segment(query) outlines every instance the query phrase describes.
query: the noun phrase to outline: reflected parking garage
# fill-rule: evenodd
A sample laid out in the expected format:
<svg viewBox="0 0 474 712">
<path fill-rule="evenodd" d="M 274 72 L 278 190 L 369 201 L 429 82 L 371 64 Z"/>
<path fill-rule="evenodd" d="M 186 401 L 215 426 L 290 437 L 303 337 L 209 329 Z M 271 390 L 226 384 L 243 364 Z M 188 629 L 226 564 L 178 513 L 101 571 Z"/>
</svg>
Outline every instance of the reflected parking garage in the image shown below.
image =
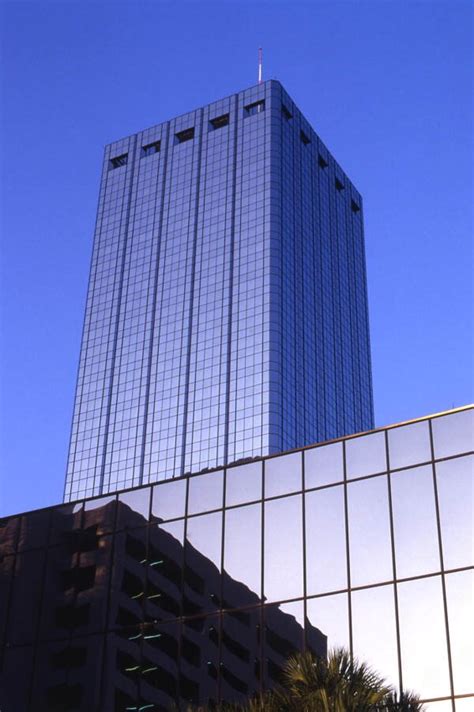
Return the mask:
<svg viewBox="0 0 474 712">
<path fill-rule="evenodd" d="M 4 712 L 47 712 L 88 709 L 114 712 L 137 709 L 165 710 L 226 700 L 241 700 L 279 683 L 282 665 L 290 654 L 306 648 L 323 657 L 329 649 L 343 645 L 381 672 L 391 684 L 418 691 L 430 712 L 465 712 L 474 707 L 473 654 L 472 409 L 461 409 L 442 415 L 285 454 L 74 503 L 1 519 L 0 584 L 0 709 Z"/>
</svg>

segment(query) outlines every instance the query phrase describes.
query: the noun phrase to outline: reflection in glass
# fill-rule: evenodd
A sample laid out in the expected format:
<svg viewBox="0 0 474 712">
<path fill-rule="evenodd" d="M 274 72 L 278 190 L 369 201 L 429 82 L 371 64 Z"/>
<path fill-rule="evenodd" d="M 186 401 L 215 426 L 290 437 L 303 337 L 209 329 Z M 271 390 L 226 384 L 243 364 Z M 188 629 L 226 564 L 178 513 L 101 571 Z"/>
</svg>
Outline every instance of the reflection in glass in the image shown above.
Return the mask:
<svg viewBox="0 0 474 712">
<path fill-rule="evenodd" d="M 217 512 L 211 514 L 195 517 L 188 519 L 186 535 L 187 540 L 197 552 L 207 559 L 220 569 L 221 561 L 222 518 L 222 512 Z"/>
<path fill-rule="evenodd" d="M 302 506 L 301 495 L 297 495 L 286 498 L 265 502 L 264 535 L 264 595 L 267 601 L 281 600 L 302 596 L 303 590 L 302 533 Z"/>
<path fill-rule="evenodd" d="M 305 495 L 306 547 L 306 559 L 307 591 L 308 595 L 347 588 L 346 544 L 344 502 L 344 491 L 342 486 L 336 486 L 310 492 Z"/>
<path fill-rule="evenodd" d="M 474 529 L 473 491 L 474 459 L 472 455 L 436 463 L 436 471 L 441 527 L 444 565 L 445 569 L 468 566 L 473 565 Z"/>
<path fill-rule="evenodd" d="M 119 493 L 119 503 L 126 505 L 135 513 L 142 516 L 147 521 L 149 517 L 150 497 L 150 487 L 145 487 L 125 492 Z"/>
<path fill-rule="evenodd" d="M 472 451 L 473 447 L 474 421 L 474 410 L 471 409 L 432 419 L 433 438 L 435 458 L 441 458 L 453 456 L 466 452 Z"/>
<path fill-rule="evenodd" d="M 35 511 L 19 517 L 12 517 L 7 520 L 7 526 L 0 527 L 0 545 L 5 553 L 9 550 L 13 552 L 16 544 L 18 551 L 46 546 L 48 541 L 50 518 L 50 512 L 48 509 Z M 81 503 L 74 505 L 74 511 L 81 511 Z"/>
<path fill-rule="evenodd" d="M 53 508 L 52 512 L 50 532 L 50 544 L 57 544 L 65 542 L 68 534 L 74 530 L 80 529 L 82 525 L 82 507 L 75 504 L 69 504 Z"/>
<path fill-rule="evenodd" d="M 456 712 L 472 712 L 474 705 L 474 696 L 462 699 L 457 699 L 455 702 L 455 708 Z M 433 708 L 433 712 L 438 712 L 438 708 Z M 431 712 L 431 703 L 428 709 L 428 712 Z M 444 712 L 444 709 L 439 711 Z"/>
<path fill-rule="evenodd" d="M 453 708 L 451 700 L 442 700 L 444 701 L 439 701 L 424 703 L 423 712 L 453 712 Z M 459 712 L 457 704 L 456 705 L 456 712 Z M 469 708 L 468 712 L 472 712 L 472 708 Z"/>
<path fill-rule="evenodd" d="M 222 511 L 216 513 L 190 518 L 187 523 L 187 537 L 185 553 L 184 591 L 183 608 L 185 615 L 195 615 L 201 612 L 217 610 L 221 604 L 221 551 L 222 529 Z"/>
<path fill-rule="evenodd" d="M 179 709 L 186 709 L 191 702 L 194 706 L 210 699 L 216 699 L 218 674 L 219 670 L 219 653 L 220 621 L 218 616 L 208 616 L 204 618 L 197 618 L 184 620 L 181 631 L 181 643 L 179 659 L 179 666 L 180 670 L 179 679 L 180 684 L 179 688 L 180 696 L 184 704 Z"/>
<path fill-rule="evenodd" d="M 116 497 L 112 495 L 84 501 L 84 528 L 87 529 L 97 524 L 99 528 L 98 532 L 103 533 L 113 531 L 115 527 Z"/>
<path fill-rule="evenodd" d="M 348 600 L 346 594 L 335 594 L 337 595 L 324 596 L 307 600 L 307 615 L 308 623 L 312 626 L 319 629 L 327 638 L 327 648 L 344 647 L 349 648 Z"/>
<path fill-rule="evenodd" d="M 265 606 L 263 610 L 264 622 L 264 653 L 263 657 L 265 662 L 265 685 L 272 688 L 281 681 L 281 671 L 283 666 L 288 658 L 303 649 L 304 641 L 304 609 L 302 600 L 288 604 L 276 606 Z M 315 645 L 321 655 L 325 653 L 325 639 L 319 631 L 312 630 L 312 636 L 315 640 Z"/>
<path fill-rule="evenodd" d="M 243 700 L 259 691 L 261 682 L 261 628 L 260 607 L 240 614 L 227 613 L 222 616 L 221 651 L 221 695 L 227 700 Z"/>
<path fill-rule="evenodd" d="M 346 449 L 346 465 L 348 478 L 359 477 L 380 472 L 384 472 L 387 468 L 386 467 L 385 432 L 379 432 L 373 434 L 349 439 L 345 441 Z"/>
<path fill-rule="evenodd" d="M 174 479 L 153 487 L 152 514 L 152 518 L 166 520 L 184 516 L 185 512 L 186 486 L 186 479 Z"/>
<path fill-rule="evenodd" d="M 403 578 L 433 572 L 440 570 L 440 563 L 433 480 L 432 465 L 395 472 L 391 474 L 392 498 L 397 578 Z"/>
<path fill-rule="evenodd" d="M 230 606 L 234 607 L 256 603 L 261 594 L 261 504 L 255 504 L 225 511 L 225 520 L 224 570 L 233 580 L 224 579 L 224 597 L 226 601 L 226 607 Z M 235 582 L 242 582 L 248 590 Z"/>
<path fill-rule="evenodd" d="M 473 609 L 474 599 L 474 572 L 470 570 L 446 575 L 446 583 L 448 615 L 454 683 L 454 694 L 460 694 L 472 693 L 473 683 L 474 657 L 474 613 Z"/>
<path fill-rule="evenodd" d="M 365 589 L 352 592 L 352 625 L 354 654 L 361 660 L 365 661 L 386 678 L 389 683 L 398 686 L 399 682 L 394 596 L 393 585 Z"/>
<path fill-rule="evenodd" d="M 344 479 L 343 466 L 343 456 L 342 443 L 336 443 L 309 449 L 304 451 L 305 473 L 305 487 L 308 489 L 322 485 L 341 481 Z"/>
<path fill-rule="evenodd" d="M 391 469 L 401 468 L 431 460 L 431 450 L 429 430 L 429 425 L 428 421 L 423 421 L 400 427 L 389 429 L 388 432 L 390 464 Z"/>
<path fill-rule="evenodd" d="M 226 506 L 241 504 L 247 502 L 261 499 L 262 495 L 262 462 L 253 462 L 245 465 L 227 468 L 226 475 Z"/>
<path fill-rule="evenodd" d="M 195 514 L 206 511 L 222 508 L 223 504 L 223 470 L 213 472 L 189 478 L 188 514 Z"/>
<path fill-rule="evenodd" d="M 94 510 L 101 509 L 106 506 L 111 502 L 115 501 L 116 497 L 115 495 L 109 495 L 97 498 L 89 500 L 85 500 L 84 505 L 84 511 L 88 512 Z"/>
<path fill-rule="evenodd" d="M 404 688 L 416 690 L 421 698 L 441 697 L 450 695 L 447 650 L 441 580 L 439 576 L 398 584 L 399 617 L 402 665 L 402 679 Z"/>
<path fill-rule="evenodd" d="M 389 515 L 386 475 L 349 484 L 347 488 L 348 496 L 351 585 L 355 586 L 390 580 L 393 578 Z"/>
<path fill-rule="evenodd" d="M 265 463 L 265 497 L 267 498 L 302 490 L 302 456 L 300 452 L 268 459 Z"/>
</svg>

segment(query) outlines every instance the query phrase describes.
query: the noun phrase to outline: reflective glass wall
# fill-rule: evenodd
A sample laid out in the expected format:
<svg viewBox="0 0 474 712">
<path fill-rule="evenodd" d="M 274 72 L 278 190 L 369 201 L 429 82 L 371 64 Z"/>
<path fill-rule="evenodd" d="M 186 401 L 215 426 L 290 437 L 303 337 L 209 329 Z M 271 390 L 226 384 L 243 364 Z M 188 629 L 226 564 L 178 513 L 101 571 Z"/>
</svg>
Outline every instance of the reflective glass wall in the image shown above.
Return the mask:
<svg viewBox="0 0 474 712">
<path fill-rule="evenodd" d="M 108 145 L 105 150 L 65 488 L 66 502 L 153 482 L 250 457 L 267 455 L 373 427 L 362 208 L 362 198 L 278 82 L 269 81 Z"/>
<path fill-rule="evenodd" d="M 341 644 L 372 665 L 393 684 L 419 693 L 430 712 L 465 712 L 474 707 L 473 594 L 473 409 L 461 410 L 269 458 L 8 518 L 1 522 L 0 588 L 1 711 L 18 712 L 96 709 L 105 712 L 137 709 L 170 710 L 171 705 L 241 699 L 278 683 L 282 663 L 292 652 L 308 648 L 318 656 Z"/>
</svg>

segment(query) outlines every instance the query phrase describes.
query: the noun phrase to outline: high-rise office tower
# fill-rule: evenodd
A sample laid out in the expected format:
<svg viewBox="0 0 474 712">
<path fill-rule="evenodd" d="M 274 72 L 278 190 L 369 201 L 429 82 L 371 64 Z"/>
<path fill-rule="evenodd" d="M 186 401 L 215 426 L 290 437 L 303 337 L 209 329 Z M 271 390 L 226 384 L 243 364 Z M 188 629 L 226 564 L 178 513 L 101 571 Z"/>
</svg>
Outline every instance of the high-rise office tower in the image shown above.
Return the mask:
<svg viewBox="0 0 474 712">
<path fill-rule="evenodd" d="M 67 500 L 172 477 L 248 457 L 270 454 L 374 427 L 373 416 L 362 206 L 359 194 L 278 81 L 269 81 L 106 146 L 74 412 L 65 494 Z"/>
</svg>

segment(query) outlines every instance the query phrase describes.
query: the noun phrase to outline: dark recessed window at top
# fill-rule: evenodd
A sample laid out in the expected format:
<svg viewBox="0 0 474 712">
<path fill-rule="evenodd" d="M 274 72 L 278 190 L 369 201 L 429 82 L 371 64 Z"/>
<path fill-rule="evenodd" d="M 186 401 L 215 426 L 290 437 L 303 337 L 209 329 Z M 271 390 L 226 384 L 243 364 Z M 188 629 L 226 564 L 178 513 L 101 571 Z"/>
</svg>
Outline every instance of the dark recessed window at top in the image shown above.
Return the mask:
<svg viewBox="0 0 474 712">
<path fill-rule="evenodd" d="M 335 181 L 335 186 L 336 188 L 340 193 L 343 189 L 344 191 L 344 185 L 336 176 Z"/>
<path fill-rule="evenodd" d="M 128 161 L 128 154 L 123 154 L 110 159 L 109 169 L 115 169 L 120 167 L 126 165 Z"/>
<path fill-rule="evenodd" d="M 160 152 L 161 145 L 161 141 L 158 140 L 146 145 L 142 146 L 142 148 L 141 153 L 142 157 L 149 156 L 154 154 Z"/>
<path fill-rule="evenodd" d="M 290 121 L 293 117 L 291 113 L 288 109 L 283 103 L 281 108 L 282 114 L 287 121 Z"/>
<path fill-rule="evenodd" d="M 300 137 L 303 144 L 307 145 L 310 143 L 310 139 L 301 129 L 300 133 Z"/>
<path fill-rule="evenodd" d="M 225 114 L 218 117 L 214 118 L 210 120 L 211 130 L 215 130 L 226 126 L 229 124 L 229 114 Z"/>
<path fill-rule="evenodd" d="M 360 210 L 360 206 L 353 200 L 351 200 L 351 209 L 354 213 L 358 213 Z"/>
<path fill-rule="evenodd" d="M 260 112 L 264 111 L 265 107 L 265 102 L 264 100 L 260 100 L 256 102 L 255 102 L 244 107 L 245 116 L 251 116 Z"/>
<path fill-rule="evenodd" d="M 175 136 L 177 144 L 178 143 L 183 143 L 185 142 L 193 139 L 195 134 L 195 130 L 194 127 L 192 127 L 176 133 Z"/>
<path fill-rule="evenodd" d="M 319 167 L 323 169 L 327 168 L 329 164 L 328 163 L 320 153 L 318 156 L 318 163 Z"/>
</svg>

